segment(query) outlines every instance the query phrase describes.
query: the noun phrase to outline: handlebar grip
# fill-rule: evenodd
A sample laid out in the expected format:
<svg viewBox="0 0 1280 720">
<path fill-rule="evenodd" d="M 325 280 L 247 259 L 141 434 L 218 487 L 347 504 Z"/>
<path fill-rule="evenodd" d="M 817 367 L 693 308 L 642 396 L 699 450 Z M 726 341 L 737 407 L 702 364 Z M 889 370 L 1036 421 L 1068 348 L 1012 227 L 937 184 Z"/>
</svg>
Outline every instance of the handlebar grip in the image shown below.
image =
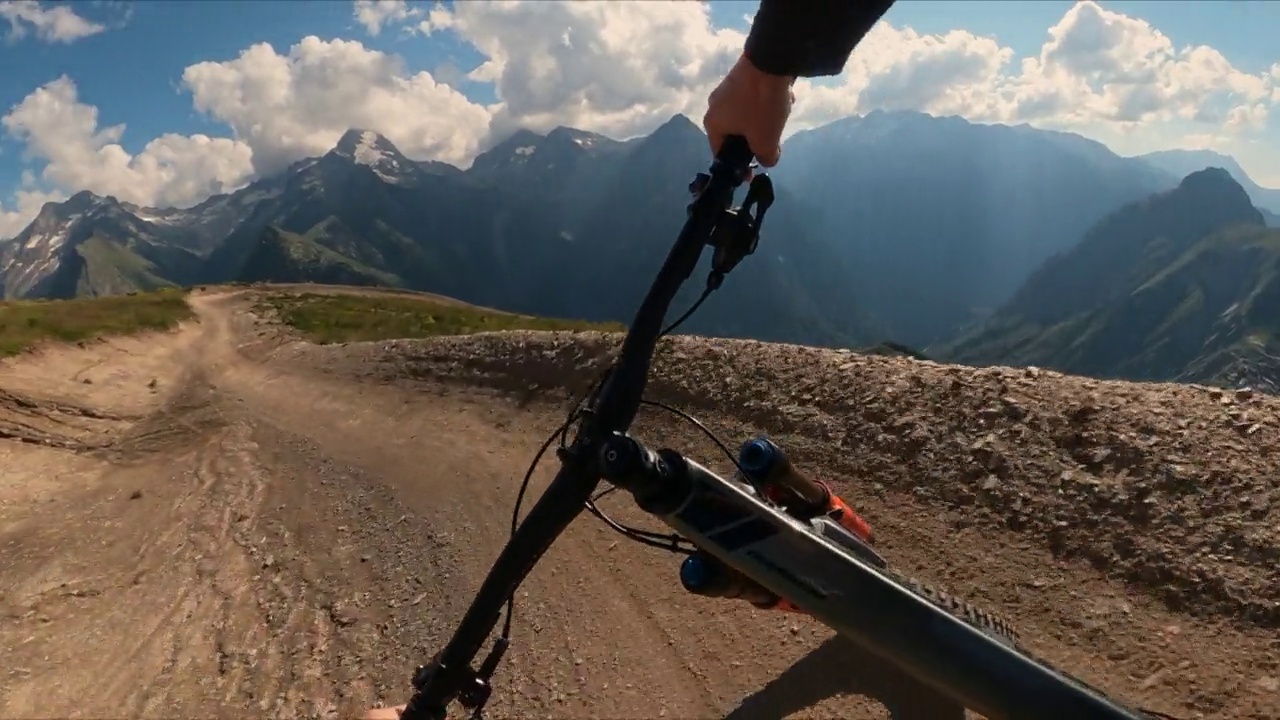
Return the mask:
<svg viewBox="0 0 1280 720">
<path fill-rule="evenodd" d="M 744 175 L 754 158 L 754 153 L 750 148 L 746 138 L 740 135 L 731 135 L 726 137 L 715 159 L 716 163 L 724 165 L 733 171 L 736 176 L 740 177 Z"/>
</svg>

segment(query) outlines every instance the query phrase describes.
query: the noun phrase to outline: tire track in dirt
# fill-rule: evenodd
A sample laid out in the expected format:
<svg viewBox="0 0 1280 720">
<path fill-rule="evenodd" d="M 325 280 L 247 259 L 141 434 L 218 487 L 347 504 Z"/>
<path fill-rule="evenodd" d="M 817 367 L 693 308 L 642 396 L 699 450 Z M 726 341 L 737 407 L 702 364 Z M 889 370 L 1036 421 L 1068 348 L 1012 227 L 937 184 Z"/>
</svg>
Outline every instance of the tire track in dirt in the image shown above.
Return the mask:
<svg viewBox="0 0 1280 720">
<path fill-rule="evenodd" d="M 444 607 L 423 610 L 436 616 L 433 644 L 441 642 L 461 614 L 489 562 L 505 540 L 514 487 L 505 484 L 519 477 L 519 465 L 529 457 L 513 454 L 508 440 L 494 433 L 490 423 L 457 411 L 453 402 L 438 409 L 416 407 L 403 398 L 395 404 L 398 412 L 416 416 L 417 427 L 393 432 L 375 417 L 385 408 L 382 399 L 355 385 L 317 385 L 314 378 L 293 376 L 276 366 L 258 366 L 230 352 L 210 358 L 218 370 L 222 391 L 237 398 L 253 416 L 284 431 L 305 435 L 334 459 L 353 465 L 378 468 L 396 493 L 443 534 L 449 558 L 444 567 L 426 564 L 427 579 L 441 578 L 452 588 Z M 547 555 L 527 590 L 532 598 L 540 577 L 554 589 L 531 613 L 531 635 L 510 654 L 510 666 L 538 668 L 515 681 L 514 708 L 503 698 L 494 698 L 493 713 L 520 710 L 591 718 L 600 712 L 599 699 L 588 697 L 582 673 L 587 661 L 564 649 L 568 638 L 588 637 L 580 628 L 584 618 L 597 617 L 603 600 L 614 599 L 609 645 L 615 646 L 600 685 L 633 686 L 632 700 L 615 707 L 627 717 L 650 717 L 653 712 L 653 695 L 641 688 L 663 687 L 663 697 L 676 697 L 671 712 L 680 707 L 711 711 L 702 699 L 708 689 L 689 674 L 678 653 L 672 629 L 650 621 L 649 599 L 633 599 L 634 583 L 618 583 L 605 592 L 592 584 L 601 575 L 591 571 L 593 548 L 600 536 L 597 531 L 584 543 L 575 527 Z M 210 331 L 227 338 L 236 336 L 230 312 L 206 309 Z M 640 657 L 649 669 L 643 686 L 628 675 L 626 666 Z M 401 678 L 424 656 L 399 661 Z M 422 476 L 422 458 L 431 458 L 433 473 Z M 530 492 L 537 493 L 549 478 L 544 471 Z M 317 426 L 310 418 L 331 417 L 332 425 Z M 511 489 L 495 492 L 494 479 Z M 526 420 L 510 428 L 518 433 Z M 529 440 L 518 443 L 524 451 Z M 457 569 L 465 564 L 465 577 Z"/>
<path fill-rule="evenodd" d="M 325 673 L 332 622 L 324 610 L 297 602 L 297 583 L 274 570 L 272 554 L 290 550 L 300 557 L 299 541 L 264 504 L 274 472 L 260 462 L 251 419 L 224 414 L 197 366 L 178 368 L 179 387 L 159 410 L 129 429 L 122 419 L 104 430 L 50 425 L 48 445 L 100 451 L 74 455 L 42 447 L 23 452 L 5 447 L 8 469 L 33 468 L 33 452 L 81 458 L 75 483 L 58 486 L 57 512 L 33 512 L 21 493 L 9 491 L 0 538 L 5 550 L 0 570 L 7 579 L 0 604 L 8 621 L 0 629 L 0 651 L 16 668 L 0 678 L 0 715 L 9 716 L 55 715 L 240 716 L 246 708 L 275 714 L 304 708 L 309 716 L 334 716 L 335 706 Z M 15 405 L 37 417 L 71 407 L 56 401 L 23 400 Z M 108 413 L 85 411 L 69 416 L 110 417 Z"/>
<path fill-rule="evenodd" d="M 646 556 L 588 520 L 573 527 L 549 553 L 524 590 L 527 606 L 520 612 L 533 631 L 524 636 L 518 622 L 514 650 L 510 654 L 511 690 L 496 697 L 493 711 L 582 716 L 650 717 L 665 704 L 675 713 L 716 714 L 731 708 L 758 687 L 762 673 L 784 670 L 786 657 L 777 652 L 787 647 L 795 660 L 803 654 L 803 642 L 826 630 L 792 625 L 779 636 L 763 637 L 756 630 L 761 618 L 756 612 L 708 602 L 709 615 L 733 615 L 738 630 L 724 639 L 689 623 L 689 598 L 677 586 L 675 563 L 670 558 Z M 527 431 L 547 432 L 555 421 L 540 412 L 518 411 L 444 390 L 431 401 L 442 408 L 414 407 L 402 392 L 330 382 L 309 376 L 294 376 L 297 365 L 284 356 L 278 366 L 238 366 L 234 373 L 246 384 L 236 391 L 254 414 L 285 425 L 309 415 L 334 419 L 334 426 L 299 427 L 329 453 L 357 465 L 376 466 L 414 510 L 468 536 L 473 546 L 450 546 L 456 565 L 470 565 L 473 584 L 456 588 L 447 607 L 445 630 L 459 617 L 485 568 L 505 538 L 506 512 L 491 510 L 495 496 L 509 502 L 516 488 L 490 486 L 491 479 L 516 480 L 536 441 Z M 577 678 L 566 673 L 571 658 L 546 648 L 560 643 L 553 630 L 565 625 L 564 616 L 581 626 L 619 595 L 635 598 L 621 606 L 633 612 L 609 618 L 617 623 L 581 646 L 582 653 L 636 636 L 638 629 L 657 624 L 661 632 L 623 649 L 624 664 L 641 663 L 647 670 L 641 678 L 606 660 L 589 666 L 600 679 L 591 695 L 569 692 Z M 880 717 L 884 712 L 863 704 L 838 701 L 817 716 Z M 605 593 L 583 584 L 617 572 L 625 593 Z M 820 697 L 846 694 L 827 683 L 812 683 Z M 596 565 L 594 548 L 602 546 L 617 548 Z M 417 446 L 408 450 L 386 440 L 412 438 Z M 445 505 L 443 509 L 414 501 L 425 494 Z M 431 458 L 430 475 L 418 478 L 423 467 L 420 458 Z M 749 660 L 723 668 L 725 655 Z M 403 668 L 423 657 L 408 655 L 399 661 Z M 543 472 L 532 491 L 535 495 L 547 478 Z M 538 677 L 529 678 L 523 667 L 536 667 Z M 436 635 L 428 648 L 433 651 L 444 638 Z M 515 438 L 522 447 L 518 453 L 507 447 Z M 779 622 L 784 619 L 767 613 L 763 622 Z M 488 557 L 474 550 L 487 544 Z M 490 456 L 503 456 L 495 468 Z"/>
<path fill-rule="evenodd" d="M 110 437 L 126 429 L 132 419 L 75 405 L 34 398 L 0 389 L 0 439 L 73 450 L 104 447 L 110 443 Z"/>
</svg>

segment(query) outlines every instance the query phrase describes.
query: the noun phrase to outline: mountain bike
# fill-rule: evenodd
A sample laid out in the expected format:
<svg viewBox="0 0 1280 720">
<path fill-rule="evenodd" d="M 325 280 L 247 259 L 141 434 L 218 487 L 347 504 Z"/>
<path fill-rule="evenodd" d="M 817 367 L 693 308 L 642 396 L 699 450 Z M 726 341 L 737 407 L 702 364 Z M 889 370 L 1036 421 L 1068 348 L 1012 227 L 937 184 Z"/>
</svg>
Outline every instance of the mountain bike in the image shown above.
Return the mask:
<svg viewBox="0 0 1280 720">
<path fill-rule="evenodd" d="M 765 214 L 774 199 L 771 179 L 757 169 L 744 137 L 730 137 L 706 171 L 692 181 L 686 222 L 634 317 L 616 360 L 536 454 L 517 497 L 510 539 L 497 558 L 448 644 L 413 675 L 414 692 L 402 716 L 403 720 L 441 720 L 454 700 L 478 716 L 492 694 L 491 679 L 510 643 L 513 600 L 517 588 L 562 531 L 586 509 L 634 540 L 686 553 L 679 575 L 684 588 L 698 594 L 746 599 L 757 606 L 805 613 L 964 708 L 994 719 L 1132 720 L 1166 716 L 1133 710 L 1024 652 L 1011 627 L 991 614 L 895 573 L 875 548 L 870 528 L 826 487 L 794 468 L 781 447 L 766 438 L 750 439 L 735 456 L 720 444 L 739 472 L 727 480 L 673 449 L 653 450 L 627 433 L 642 404 L 658 405 L 692 422 L 714 439 L 702 423 L 674 408 L 647 400 L 643 396 L 657 342 L 688 318 L 739 262 L 755 251 Z M 620 489 L 630 492 L 637 506 L 676 531 L 668 536 L 624 526 L 606 517 L 595 504 L 602 494 Z M 664 330 L 662 324 L 676 293 L 695 270 L 707 246 L 714 251 L 706 287 L 691 309 Z M 537 464 L 558 436 L 561 469 L 522 523 L 518 510 Z M 506 607 L 502 633 L 478 668 L 471 667 Z M 750 181 L 743 205 L 732 208 L 736 189 Z M 597 493 L 602 479 L 610 486 Z"/>
</svg>

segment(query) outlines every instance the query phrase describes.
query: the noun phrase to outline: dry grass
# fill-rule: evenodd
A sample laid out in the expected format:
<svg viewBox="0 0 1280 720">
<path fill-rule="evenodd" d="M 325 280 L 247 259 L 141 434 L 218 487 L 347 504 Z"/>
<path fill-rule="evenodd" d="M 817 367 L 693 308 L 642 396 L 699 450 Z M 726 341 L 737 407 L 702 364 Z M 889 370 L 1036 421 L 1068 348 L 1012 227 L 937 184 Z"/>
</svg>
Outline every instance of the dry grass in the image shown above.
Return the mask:
<svg viewBox="0 0 1280 720">
<path fill-rule="evenodd" d="M 442 303 L 410 296 L 298 293 L 274 293 L 264 296 L 258 303 L 257 310 L 274 310 L 282 322 L 302 332 L 310 341 L 322 344 L 345 342 L 419 338 L 513 330 L 578 331 L 624 331 L 620 324 L 525 316 L 460 305 Z"/>
<path fill-rule="evenodd" d="M 165 289 L 159 291 L 107 297 L 66 300 L 45 300 L 0 302 L 0 357 L 16 355 L 43 341 L 73 342 L 105 336 L 170 329 L 193 315 L 184 290 Z"/>
</svg>

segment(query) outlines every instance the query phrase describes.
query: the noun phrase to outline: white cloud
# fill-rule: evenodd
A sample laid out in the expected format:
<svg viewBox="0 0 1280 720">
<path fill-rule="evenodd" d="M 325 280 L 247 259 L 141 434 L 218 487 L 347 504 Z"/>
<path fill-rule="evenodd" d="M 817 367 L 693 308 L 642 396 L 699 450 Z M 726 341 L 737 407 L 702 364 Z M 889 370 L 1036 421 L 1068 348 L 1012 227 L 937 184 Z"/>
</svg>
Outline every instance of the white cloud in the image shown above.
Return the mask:
<svg viewBox="0 0 1280 720">
<path fill-rule="evenodd" d="M 369 34 L 375 36 L 379 35 L 383 26 L 404 21 L 421 13 L 421 9 L 410 7 L 406 0 L 355 0 L 354 7 L 354 14 L 358 22 L 363 25 Z"/>
<path fill-rule="evenodd" d="M 1273 99 L 1275 80 L 1266 74 L 1253 75 L 1235 68 L 1220 52 L 1205 45 L 1176 49 L 1168 38 L 1143 20 L 1110 11 L 1088 0 L 1074 4 L 1051 29 L 1038 55 L 1012 64 L 1013 52 L 992 40 L 959 29 L 943 35 L 922 35 L 881 22 L 856 50 L 842 81 L 830 86 L 803 81 L 797 84 L 797 126 L 821 124 L 836 117 L 881 108 L 907 108 L 941 114 L 956 114 L 975 121 L 1024 122 L 1064 129 L 1110 126 L 1114 132 L 1138 124 L 1185 122 L 1228 128 L 1259 128 Z"/>
<path fill-rule="evenodd" d="M 212 194 L 242 185 L 252 169 L 250 147 L 232 139 L 166 134 L 152 140 L 136 155 L 130 155 L 119 143 L 126 126 L 98 127 L 98 108 L 78 101 L 76 84 L 68 77 L 62 76 L 32 92 L 0 120 L 10 135 L 25 143 L 27 155 L 43 160 L 42 180 L 56 188 L 73 192 L 84 189 L 145 205 L 179 206 L 193 204 Z"/>
<path fill-rule="evenodd" d="M 266 42 L 252 46 L 231 61 L 203 62 L 186 68 L 182 82 L 192 93 L 196 108 L 227 124 L 239 140 L 252 148 L 253 167 L 259 173 L 274 173 L 297 159 L 326 153 L 348 128 L 364 128 L 382 133 L 410 157 L 438 159 L 456 163 L 468 163 L 489 131 L 489 112 L 450 86 L 437 82 L 429 72 L 407 74 L 398 58 L 364 47 L 360 42 L 344 40 L 325 41 L 309 35 L 282 55 Z"/>
<path fill-rule="evenodd" d="M 13 237 L 20 233 L 36 216 L 46 202 L 59 202 L 66 199 L 67 195 L 60 191 L 46 191 L 23 189 L 16 192 L 12 210 L 7 208 L 0 202 L 0 242 Z"/>
<path fill-rule="evenodd" d="M 1260 102 L 1249 105 L 1239 105 L 1228 111 L 1225 121 L 1225 127 L 1232 131 L 1257 130 L 1265 128 L 1269 114 L 1269 107 L 1265 104 Z"/>
<path fill-rule="evenodd" d="M 923 35 L 910 28 L 899 29 L 882 20 L 869 32 L 850 58 L 840 79 L 836 82 L 801 80 L 796 83 L 797 103 L 790 130 L 819 125 L 836 119 L 877 109 L 925 110 L 937 113 L 966 115 L 989 112 L 988 107 L 993 101 L 991 89 L 1014 53 L 992 39 L 978 36 L 963 30 L 953 30 L 944 35 Z"/>
<path fill-rule="evenodd" d="M 745 37 L 741 32 L 713 28 L 707 4 L 690 2 L 572 2 L 541 0 L 523 2 L 508 0 L 496 2 L 455 2 L 452 12 L 437 5 L 417 27 L 425 35 L 449 31 L 476 47 L 488 59 L 470 75 L 470 80 L 493 82 L 501 102 L 494 110 L 493 131 L 499 137 L 520 127 L 544 131 L 563 124 L 622 138 L 648 132 L 677 112 L 700 118 L 709 91 L 740 54 Z"/>
<path fill-rule="evenodd" d="M 1280 67 L 1255 76 L 1235 68 L 1218 50 L 1203 46 L 1179 48 L 1149 23 L 1086 1 L 1072 5 L 1048 32 L 1039 54 L 1016 61 L 1012 48 L 960 28 L 943 34 L 925 34 L 887 22 L 878 23 L 853 54 L 840 78 L 800 82 L 790 132 L 876 109 L 910 109 L 986 122 L 1031 123 L 1046 128 L 1077 130 L 1107 139 L 1139 137 L 1135 130 L 1163 123 L 1173 137 L 1190 132 L 1246 133 L 1264 127 L 1270 106 L 1280 101 Z M 438 4 L 426 13 L 419 7 L 403 20 L 427 36 L 446 31 L 475 46 L 487 59 L 469 75 L 472 81 L 493 82 L 501 103 L 494 109 L 493 132 L 500 137 L 521 126 L 543 131 L 561 123 L 621 137 L 647 132 L 676 111 L 700 118 L 708 91 L 742 49 L 743 34 L 712 27 L 705 2 L 569 2 L 504 0 L 500 2 L 455 3 L 451 12 Z"/>
<path fill-rule="evenodd" d="M 67 43 L 105 31 L 107 26 L 83 18 L 67 5 L 44 6 L 37 0 L 0 0 L 0 17 L 8 22 L 10 27 L 9 37 L 14 40 L 23 38 L 29 31 L 34 30 L 37 38 L 47 42 L 58 42 Z"/>
</svg>

